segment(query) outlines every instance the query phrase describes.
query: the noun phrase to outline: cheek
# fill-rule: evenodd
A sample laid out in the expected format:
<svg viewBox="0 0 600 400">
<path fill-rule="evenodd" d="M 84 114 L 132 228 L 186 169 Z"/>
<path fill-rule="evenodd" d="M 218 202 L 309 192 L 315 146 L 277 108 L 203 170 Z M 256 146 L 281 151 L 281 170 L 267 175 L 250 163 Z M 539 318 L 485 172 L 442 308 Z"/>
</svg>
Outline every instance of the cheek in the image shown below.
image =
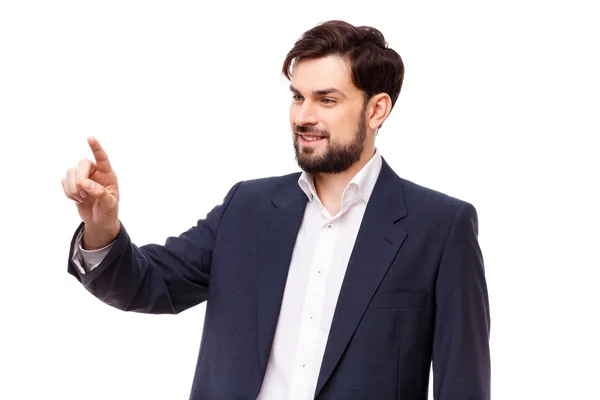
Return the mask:
<svg viewBox="0 0 600 400">
<path fill-rule="evenodd" d="M 354 137 L 355 127 L 351 125 L 344 123 L 338 123 L 329 126 L 331 135 L 334 141 L 341 143 L 346 143 L 351 141 Z"/>
<path fill-rule="evenodd" d="M 289 117 L 289 122 L 290 126 L 294 131 L 295 122 L 294 122 L 296 118 L 296 113 L 292 107 L 290 108 Z"/>
<path fill-rule="evenodd" d="M 354 113 L 346 113 L 335 121 L 335 129 L 332 125 L 332 130 L 334 130 L 338 137 L 340 141 L 348 142 L 353 140 L 356 133 L 360 117 L 361 116 Z"/>
</svg>

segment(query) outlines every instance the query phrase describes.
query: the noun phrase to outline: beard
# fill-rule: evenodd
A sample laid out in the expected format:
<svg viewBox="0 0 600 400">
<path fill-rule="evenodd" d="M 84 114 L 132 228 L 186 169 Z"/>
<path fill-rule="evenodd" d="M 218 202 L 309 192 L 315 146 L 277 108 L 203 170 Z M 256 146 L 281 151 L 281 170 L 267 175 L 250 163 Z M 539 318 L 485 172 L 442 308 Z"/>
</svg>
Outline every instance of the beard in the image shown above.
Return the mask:
<svg viewBox="0 0 600 400">
<path fill-rule="evenodd" d="M 304 171 L 311 174 L 320 173 L 340 173 L 347 170 L 360 159 L 365 146 L 366 132 L 366 120 L 365 113 L 362 112 L 350 143 L 346 144 L 341 144 L 331 141 L 330 134 L 327 130 L 318 130 L 311 126 L 296 126 L 294 140 L 295 158 L 300 168 Z M 327 142 L 321 155 L 315 155 L 316 149 L 307 147 L 300 148 L 299 141 L 299 133 L 316 133 L 323 137 Z"/>
</svg>

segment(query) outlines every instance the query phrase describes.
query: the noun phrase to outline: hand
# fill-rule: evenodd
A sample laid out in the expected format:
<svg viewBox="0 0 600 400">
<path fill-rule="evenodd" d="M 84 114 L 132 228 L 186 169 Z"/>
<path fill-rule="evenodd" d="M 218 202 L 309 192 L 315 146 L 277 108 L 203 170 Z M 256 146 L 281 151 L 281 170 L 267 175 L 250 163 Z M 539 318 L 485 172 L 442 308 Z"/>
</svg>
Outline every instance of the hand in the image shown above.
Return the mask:
<svg viewBox="0 0 600 400">
<path fill-rule="evenodd" d="M 107 154 L 95 138 L 89 137 L 88 142 L 95 159 L 95 163 L 87 159 L 82 159 L 76 168 L 70 168 L 62 181 L 62 185 L 65 195 L 75 202 L 80 216 L 85 224 L 84 235 L 84 247 L 89 249 L 100 248 L 110 243 L 118 234 L 120 227 L 118 216 L 119 195 L 117 177 L 110 164 Z"/>
</svg>

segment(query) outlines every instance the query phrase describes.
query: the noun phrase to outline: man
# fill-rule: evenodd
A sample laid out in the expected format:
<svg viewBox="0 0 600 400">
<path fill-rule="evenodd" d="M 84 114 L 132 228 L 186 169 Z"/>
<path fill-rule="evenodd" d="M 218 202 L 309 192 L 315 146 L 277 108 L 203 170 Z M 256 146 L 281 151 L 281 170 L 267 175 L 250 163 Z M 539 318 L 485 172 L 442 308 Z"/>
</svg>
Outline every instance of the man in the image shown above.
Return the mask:
<svg viewBox="0 0 600 400">
<path fill-rule="evenodd" d="M 356 27 L 341 21 L 328 21 L 304 33 L 286 57 L 282 71 L 291 81 L 290 122 L 297 161 L 303 172 L 237 183 L 214 209 L 194 227 L 161 245 L 134 246 L 118 216 L 119 190 L 116 175 L 97 139 L 88 139 L 96 161 L 82 161 L 77 168 L 70 169 L 62 183 L 66 196 L 75 201 L 82 221 L 71 243 L 68 271 L 99 299 L 117 309 L 146 313 L 178 313 L 207 300 L 203 335 L 190 399 L 427 399 L 430 366 L 433 361 L 435 399 L 445 400 L 490 399 L 489 306 L 482 257 L 477 237 L 477 216 L 473 205 L 402 179 L 393 172 L 375 146 L 375 136 L 393 108 L 402 85 L 404 68 L 400 56 L 386 45 L 383 35 L 372 27 Z"/>
</svg>

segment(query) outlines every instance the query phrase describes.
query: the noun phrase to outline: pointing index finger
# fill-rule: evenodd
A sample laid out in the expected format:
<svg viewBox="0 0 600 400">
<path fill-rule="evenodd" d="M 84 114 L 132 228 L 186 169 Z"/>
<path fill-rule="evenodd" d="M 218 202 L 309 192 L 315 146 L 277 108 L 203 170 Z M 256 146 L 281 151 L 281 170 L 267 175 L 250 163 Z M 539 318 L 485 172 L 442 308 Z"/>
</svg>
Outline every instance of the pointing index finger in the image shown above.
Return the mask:
<svg viewBox="0 0 600 400">
<path fill-rule="evenodd" d="M 106 153 L 96 138 L 91 135 L 88 139 L 88 143 L 91 149 L 96 162 L 97 169 L 104 172 L 108 172 L 112 170 L 108 157 Z"/>
</svg>

